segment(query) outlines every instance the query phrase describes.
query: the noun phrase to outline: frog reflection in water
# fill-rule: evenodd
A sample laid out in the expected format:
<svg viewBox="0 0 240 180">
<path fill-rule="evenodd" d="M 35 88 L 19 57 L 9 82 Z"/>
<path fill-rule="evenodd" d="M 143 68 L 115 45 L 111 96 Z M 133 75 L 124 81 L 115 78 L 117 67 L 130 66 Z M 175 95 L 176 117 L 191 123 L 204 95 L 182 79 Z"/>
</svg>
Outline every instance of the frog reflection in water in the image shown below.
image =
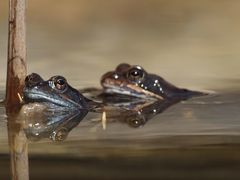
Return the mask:
<svg viewBox="0 0 240 180">
<path fill-rule="evenodd" d="M 129 125 L 130 127 L 137 128 L 141 127 L 147 123 L 147 122 L 158 114 L 160 114 L 173 105 L 181 101 L 179 100 L 175 100 L 171 99 L 173 100 L 150 101 L 136 101 L 122 103 L 112 103 L 114 102 L 109 103 L 105 106 L 105 110 L 107 118 L 106 124 L 107 123 L 116 122 L 125 123 Z"/>
<path fill-rule="evenodd" d="M 141 66 L 137 65 L 132 66 L 124 63 L 117 66 L 117 68 L 113 71 L 108 72 L 102 76 L 101 84 L 104 89 L 104 93 L 111 94 L 122 94 L 142 98 L 154 98 L 159 100 L 166 99 L 170 99 L 185 100 L 193 97 L 206 95 L 206 93 L 196 91 L 192 91 L 187 89 L 179 88 L 168 82 L 158 75 L 147 73 Z"/>
<path fill-rule="evenodd" d="M 24 104 L 21 111 L 26 121 L 25 130 L 29 138 L 40 139 L 44 137 L 48 137 L 54 140 L 64 140 L 69 132 L 85 117 L 88 112 L 88 107 L 87 103 L 85 99 L 77 90 L 73 88 L 69 85 L 64 77 L 60 76 L 54 76 L 45 82 L 38 74 L 34 73 L 27 76 L 25 80 L 25 86 L 23 91 L 25 106 Z"/>
</svg>

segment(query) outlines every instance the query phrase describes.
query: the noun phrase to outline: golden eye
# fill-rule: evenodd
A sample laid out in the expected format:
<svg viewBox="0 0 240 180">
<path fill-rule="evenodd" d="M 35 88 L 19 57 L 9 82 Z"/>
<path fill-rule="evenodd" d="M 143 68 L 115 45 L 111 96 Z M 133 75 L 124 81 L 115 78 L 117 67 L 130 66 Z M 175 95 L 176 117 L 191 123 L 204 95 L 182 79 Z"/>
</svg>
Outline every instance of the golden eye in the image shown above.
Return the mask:
<svg viewBox="0 0 240 180">
<path fill-rule="evenodd" d="M 135 68 L 133 68 L 129 70 L 127 75 L 128 79 L 134 81 L 143 79 L 144 75 L 144 71 L 142 69 L 134 67 Z"/>
<path fill-rule="evenodd" d="M 67 82 L 65 78 L 60 77 L 56 79 L 54 83 L 54 84 L 56 88 L 56 89 L 60 90 L 64 90 L 66 88 L 67 84 Z"/>
</svg>

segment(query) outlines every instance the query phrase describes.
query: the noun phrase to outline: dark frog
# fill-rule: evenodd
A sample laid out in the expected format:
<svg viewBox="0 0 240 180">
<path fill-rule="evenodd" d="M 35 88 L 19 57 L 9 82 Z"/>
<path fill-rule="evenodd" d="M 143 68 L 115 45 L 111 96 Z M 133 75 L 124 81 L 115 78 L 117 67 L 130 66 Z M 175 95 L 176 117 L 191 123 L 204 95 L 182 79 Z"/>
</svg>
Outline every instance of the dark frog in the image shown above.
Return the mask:
<svg viewBox="0 0 240 180">
<path fill-rule="evenodd" d="M 88 105 L 84 96 L 83 96 L 75 89 L 69 85 L 64 77 L 60 76 L 52 76 L 49 80 L 45 81 L 39 74 L 34 73 L 27 76 L 25 80 L 25 86 L 23 91 L 24 99 L 25 104 L 23 105 L 21 114 L 23 114 L 26 120 L 25 129 L 29 137 L 41 137 L 46 136 L 55 139 L 58 134 L 61 134 L 61 138 L 76 126 L 87 115 L 88 111 Z"/>
<path fill-rule="evenodd" d="M 141 66 L 137 65 L 132 66 L 124 63 L 117 66 L 117 68 L 113 71 L 108 72 L 102 76 L 101 83 L 104 89 L 104 93 L 113 94 L 122 94 L 136 97 L 145 98 L 152 98 L 160 100 L 165 99 L 172 99 L 185 100 L 192 97 L 201 96 L 206 95 L 206 93 L 195 91 L 187 90 L 189 89 L 179 88 L 163 79 L 163 78 L 157 75 L 149 73 L 142 68 Z"/>
<path fill-rule="evenodd" d="M 40 102 L 44 103 L 49 106 L 54 106 L 54 107 L 58 106 L 61 108 L 68 110 L 77 110 L 83 112 L 83 114 L 87 114 L 87 104 L 84 97 L 75 89 L 68 84 L 66 79 L 64 77 L 60 76 L 54 76 L 49 79 L 50 80 L 44 81 L 38 74 L 34 73 L 32 74 L 27 76 L 25 82 L 25 86 L 23 91 L 24 99 L 27 102 Z"/>
</svg>

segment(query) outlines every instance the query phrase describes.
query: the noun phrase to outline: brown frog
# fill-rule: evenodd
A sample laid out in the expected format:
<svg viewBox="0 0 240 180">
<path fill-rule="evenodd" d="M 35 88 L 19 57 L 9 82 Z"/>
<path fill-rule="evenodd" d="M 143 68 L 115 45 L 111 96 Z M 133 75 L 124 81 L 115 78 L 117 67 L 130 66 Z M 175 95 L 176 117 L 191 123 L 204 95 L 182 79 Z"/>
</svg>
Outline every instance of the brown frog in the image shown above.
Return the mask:
<svg viewBox="0 0 240 180">
<path fill-rule="evenodd" d="M 101 80 L 101 84 L 103 88 L 104 94 L 115 94 L 113 95 L 119 94 L 124 95 L 141 98 L 151 98 L 159 100 L 168 99 L 172 99 L 185 100 L 193 97 L 202 96 L 207 94 L 202 92 L 194 91 L 183 88 L 176 87 L 176 86 L 168 82 L 164 79 L 158 75 L 149 73 L 140 66 L 138 65 L 131 65 L 124 63 L 118 65 L 114 71 L 108 72 L 102 76 Z"/>
</svg>

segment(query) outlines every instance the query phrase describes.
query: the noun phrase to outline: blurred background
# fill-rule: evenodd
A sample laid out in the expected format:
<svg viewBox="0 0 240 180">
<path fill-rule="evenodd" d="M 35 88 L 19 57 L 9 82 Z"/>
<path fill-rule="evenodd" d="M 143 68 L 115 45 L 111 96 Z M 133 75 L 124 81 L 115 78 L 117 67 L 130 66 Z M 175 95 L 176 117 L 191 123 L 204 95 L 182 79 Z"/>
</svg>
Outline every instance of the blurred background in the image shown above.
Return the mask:
<svg viewBox="0 0 240 180">
<path fill-rule="evenodd" d="M 157 73 L 172 82 L 180 86 L 185 86 L 193 88 L 207 89 L 224 87 L 224 83 L 218 81 L 222 79 L 237 79 L 239 75 L 240 63 L 239 59 L 240 55 L 240 24 L 239 20 L 240 12 L 240 0 L 204 0 L 200 1 L 186 0 L 75 0 L 29 0 L 27 4 L 27 49 L 28 73 L 36 72 L 47 78 L 52 75 L 59 74 L 67 77 L 74 85 L 79 87 L 93 85 L 99 85 L 99 79 L 102 74 L 114 68 L 118 64 L 122 62 L 142 65 L 147 71 Z M 7 36 L 7 13 L 8 5 L 6 0 L 0 0 L 0 82 L 4 87 L 6 78 Z"/>
</svg>

